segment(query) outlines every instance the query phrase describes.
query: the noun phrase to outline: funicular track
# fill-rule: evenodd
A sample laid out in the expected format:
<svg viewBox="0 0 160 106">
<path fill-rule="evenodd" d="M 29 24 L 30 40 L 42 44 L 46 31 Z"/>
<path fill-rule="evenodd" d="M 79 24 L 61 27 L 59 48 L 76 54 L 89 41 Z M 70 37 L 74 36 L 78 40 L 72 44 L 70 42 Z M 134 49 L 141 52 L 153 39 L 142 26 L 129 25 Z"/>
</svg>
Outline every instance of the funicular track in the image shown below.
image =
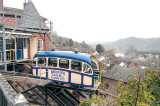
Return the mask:
<svg viewBox="0 0 160 106">
<path fill-rule="evenodd" d="M 34 75 L 16 72 L 1 72 L 2 74 L 12 87 L 17 93 L 22 93 L 31 104 L 34 104 L 42 106 L 78 106 L 80 102 L 81 98 L 86 98 L 86 95 L 91 95 L 89 94 L 98 93 L 94 90 L 81 88 L 74 87 L 72 86 L 59 83 L 51 82 L 50 80 L 36 79 Z"/>
</svg>

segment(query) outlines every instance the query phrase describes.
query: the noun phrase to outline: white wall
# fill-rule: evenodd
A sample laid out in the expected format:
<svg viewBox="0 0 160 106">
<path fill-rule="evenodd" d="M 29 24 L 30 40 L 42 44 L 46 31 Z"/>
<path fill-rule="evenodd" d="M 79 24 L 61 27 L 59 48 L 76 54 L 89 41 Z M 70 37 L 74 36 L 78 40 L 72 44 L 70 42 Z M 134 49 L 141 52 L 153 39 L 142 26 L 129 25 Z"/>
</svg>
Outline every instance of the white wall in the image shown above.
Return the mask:
<svg viewBox="0 0 160 106">
<path fill-rule="evenodd" d="M 31 60 L 32 60 L 34 56 L 37 52 L 37 37 L 33 37 L 35 38 L 31 38 L 30 41 L 30 54 Z"/>
</svg>

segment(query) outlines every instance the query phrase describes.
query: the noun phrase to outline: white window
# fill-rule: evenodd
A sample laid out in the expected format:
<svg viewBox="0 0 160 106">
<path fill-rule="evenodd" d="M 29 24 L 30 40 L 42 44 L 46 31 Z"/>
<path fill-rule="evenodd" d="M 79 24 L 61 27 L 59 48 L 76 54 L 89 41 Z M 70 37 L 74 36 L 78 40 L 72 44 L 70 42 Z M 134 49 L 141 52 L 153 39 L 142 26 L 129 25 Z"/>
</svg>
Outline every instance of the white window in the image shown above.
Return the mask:
<svg viewBox="0 0 160 106">
<path fill-rule="evenodd" d="M 42 39 L 38 39 L 38 51 L 43 51 L 43 40 Z"/>
<path fill-rule="evenodd" d="M 22 39 L 24 40 L 24 49 L 28 48 L 27 47 L 27 38 Z"/>
</svg>

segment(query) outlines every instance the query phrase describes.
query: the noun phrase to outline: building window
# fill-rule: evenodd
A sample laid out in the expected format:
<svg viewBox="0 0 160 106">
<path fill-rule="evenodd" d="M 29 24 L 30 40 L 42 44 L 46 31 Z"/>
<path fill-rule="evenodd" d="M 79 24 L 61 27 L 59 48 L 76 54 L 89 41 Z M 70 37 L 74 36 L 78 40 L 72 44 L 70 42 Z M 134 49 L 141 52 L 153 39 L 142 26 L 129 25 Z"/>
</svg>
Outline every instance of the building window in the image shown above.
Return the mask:
<svg viewBox="0 0 160 106">
<path fill-rule="evenodd" d="M 43 40 L 42 39 L 38 39 L 38 51 L 43 51 Z"/>
<path fill-rule="evenodd" d="M 3 39 L 4 38 L 0 37 L 0 51 L 4 50 L 3 49 Z"/>
<path fill-rule="evenodd" d="M 27 48 L 27 38 L 24 38 L 24 48 Z"/>
<path fill-rule="evenodd" d="M 106 84 L 105 87 L 105 89 L 108 89 L 109 88 L 109 84 Z"/>
<path fill-rule="evenodd" d="M 15 48 L 14 39 L 9 39 L 11 40 L 7 39 L 6 42 L 6 49 L 14 49 Z M 2 43 L 3 43 L 3 42 L 2 41 Z"/>
<path fill-rule="evenodd" d="M 17 47 L 18 49 L 22 49 L 22 39 L 21 38 L 17 38 Z"/>
</svg>

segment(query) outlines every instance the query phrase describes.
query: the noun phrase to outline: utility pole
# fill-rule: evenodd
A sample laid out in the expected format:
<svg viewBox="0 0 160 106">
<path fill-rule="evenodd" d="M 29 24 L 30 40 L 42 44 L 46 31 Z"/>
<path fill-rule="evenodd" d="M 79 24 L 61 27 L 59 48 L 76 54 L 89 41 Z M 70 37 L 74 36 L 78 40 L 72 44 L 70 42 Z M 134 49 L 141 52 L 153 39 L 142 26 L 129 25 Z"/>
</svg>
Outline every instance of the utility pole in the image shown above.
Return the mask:
<svg viewBox="0 0 160 106">
<path fill-rule="evenodd" d="M 52 41 L 51 37 L 53 34 L 53 24 L 50 20 L 50 33 L 49 38 L 50 36 L 49 44 L 50 46 L 49 47 L 51 52 L 52 46 Z"/>
<path fill-rule="evenodd" d="M 5 31 L 5 27 L 4 23 L 5 25 L 4 20 L 4 9 L 3 12 L 3 52 L 4 62 L 5 66 L 4 67 L 6 72 L 7 70 L 7 64 L 6 61 L 7 63 L 6 58 L 6 44 Z"/>
</svg>

